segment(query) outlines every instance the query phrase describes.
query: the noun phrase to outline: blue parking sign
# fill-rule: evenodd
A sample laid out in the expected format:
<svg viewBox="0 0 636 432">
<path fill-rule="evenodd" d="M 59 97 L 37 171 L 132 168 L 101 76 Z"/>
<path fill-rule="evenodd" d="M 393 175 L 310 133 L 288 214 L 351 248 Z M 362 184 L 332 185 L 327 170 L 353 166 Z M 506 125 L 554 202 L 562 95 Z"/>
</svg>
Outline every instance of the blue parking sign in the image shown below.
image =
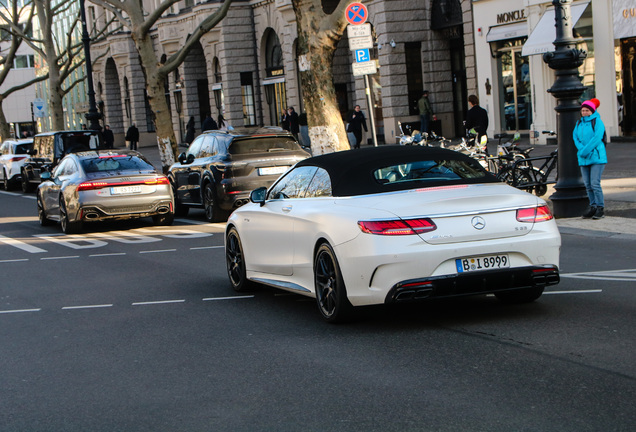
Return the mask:
<svg viewBox="0 0 636 432">
<path fill-rule="evenodd" d="M 362 62 L 369 61 L 370 59 L 369 49 L 357 49 L 359 50 L 355 50 L 355 56 L 356 62 Z"/>
</svg>

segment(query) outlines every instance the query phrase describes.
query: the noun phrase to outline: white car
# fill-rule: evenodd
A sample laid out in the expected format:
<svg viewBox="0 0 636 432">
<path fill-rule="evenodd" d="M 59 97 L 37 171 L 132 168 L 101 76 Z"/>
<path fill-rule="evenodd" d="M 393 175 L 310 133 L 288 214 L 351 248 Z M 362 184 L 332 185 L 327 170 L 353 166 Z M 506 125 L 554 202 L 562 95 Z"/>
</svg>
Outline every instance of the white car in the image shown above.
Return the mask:
<svg viewBox="0 0 636 432">
<path fill-rule="evenodd" d="M 9 190 L 13 189 L 20 184 L 21 177 L 21 168 L 30 156 L 27 152 L 33 148 L 33 139 L 22 139 L 18 140 L 5 140 L 0 148 L 0 176 L 5 190 Z"/>
<path fill-rule="evenodd" d="M 298 163 L 267 190 L 261 188 L 252 192 L 249 203 L 235 210 L 228 220 L 225 237 L 227 270 L 232 287 L 238 292 L 248 290 L 255 282 L 317 298 L 318 310 L 326 321 L 335 322 L 350 319 L 355 306 L 396 303 L 435 298 L 492 293 L 504 302 L 530 302 L 540 297 L 545 286 L 559 283 L 560 235 L 552 214 L 544 200 L 498 181 L 470 157 L 450 150 L 416 146 L 382 146 L 334 153 L 310 158 Z"/>
</svg>

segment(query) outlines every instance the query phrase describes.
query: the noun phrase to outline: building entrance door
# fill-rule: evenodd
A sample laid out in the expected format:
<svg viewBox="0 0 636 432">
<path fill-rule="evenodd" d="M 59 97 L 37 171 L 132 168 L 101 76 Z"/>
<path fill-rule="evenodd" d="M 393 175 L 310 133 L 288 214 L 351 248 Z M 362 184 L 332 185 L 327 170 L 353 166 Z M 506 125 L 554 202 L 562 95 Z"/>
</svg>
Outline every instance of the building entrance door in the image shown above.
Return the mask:
<svg viewBox="0 0 636 432">
<path fill-rule="evenodd" d="M 636 135 L 636 38 L 621 39 L 622 76 L 623 98 L 623 109 L 622 130 L 625 135 Z"/>
<path fill-rule="evenodd" d="M 281 126 L 281 120 L 283 112 L 286 110 L 286 92 L 285 81 L 265 85 L 266 100 L 269 107 L 270 125 Z"/>
<path fill-rule="evenodd" d="M 502 47 L 498 51 L 498 69 L 500 80 L 500 117 L 503 130 L 529 130 L 532 123 L 531 88 L 529 58 L 521 55 L 523 43 L 521 38 L 504 42 Z"/>
</svg>

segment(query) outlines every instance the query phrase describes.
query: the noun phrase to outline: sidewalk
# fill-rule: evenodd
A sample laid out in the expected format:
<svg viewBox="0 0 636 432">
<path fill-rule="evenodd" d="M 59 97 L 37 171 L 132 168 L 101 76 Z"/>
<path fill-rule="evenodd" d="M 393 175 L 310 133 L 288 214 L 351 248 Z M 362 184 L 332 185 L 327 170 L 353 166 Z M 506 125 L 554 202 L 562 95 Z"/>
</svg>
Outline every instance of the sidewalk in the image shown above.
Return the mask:
<svg viewBox="0 0 636 432">
<path fill-rule="evenodd" d="M 557 223 L 562 233 L 594 236 L 630 238 L 636 240 L 636 137 L 633 141 L 612 142 L 607 145 L 608 163 L 603 174 L 602 185 L 605 197 L 605 218 L 599 220 L 583 219 L 579 217 L 557 219 Z M 162 167 L 157 146 L 145 146 L 138 149 L 158 168 Z M 555 149 L 557 145 L 534 145 L 532 155 L 537 156 L 547 155 Z M 550 197 L 554 192 L 554 185 L 549 185 L 547 192 L 542 198 L 550 203 Z M 524 148 L 531 147 L 527 138 L 521 140 L 520 147 Z M 179 151 L 185 151 L 185 147 L 180 147 Z"/>
</svg>

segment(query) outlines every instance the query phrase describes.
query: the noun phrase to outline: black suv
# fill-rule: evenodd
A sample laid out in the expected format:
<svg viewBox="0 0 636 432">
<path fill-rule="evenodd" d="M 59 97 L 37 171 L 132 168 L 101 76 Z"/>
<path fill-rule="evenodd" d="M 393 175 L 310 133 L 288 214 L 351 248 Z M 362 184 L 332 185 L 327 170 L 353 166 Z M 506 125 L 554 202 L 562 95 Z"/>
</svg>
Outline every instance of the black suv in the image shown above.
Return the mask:
<svg viewBox="0 0 636 432">
<path fill-rule="evenodd" d="M 33 139 L 33 149 L 28 152 L 31 157 L 27 161 L 22 168 L 21 173 L 22 192 L 32 192 L 41 182 L 40 175 L 42 171 L 51 170 L 65 155 L 82 151 L 104 149 L 104 145 L 100 131 L 88 130 L 81 130 L 79 131 L 60 131 L 37 134 Z"/>
<path fill-rule="evenodd" d="M 250 191 L 260 187 L 268 187 L 283 173 L 299 161 L 310 156 L 289 132 L 266 129 L 247 131 L 235 130 L 229 132 L 221 131 L 207 131 L 197 137 L 183 154 L 179 155 L 179 162 L 170 167 L 168 176 L 172 185 L 175 198 L 175 216 L 186 216 L 190 207 L 201 207 L 205 209 L 205 218 L 211 222 L 219 222 L 225 220 L 234 209 L 248 202 Z"/>
</svg>

